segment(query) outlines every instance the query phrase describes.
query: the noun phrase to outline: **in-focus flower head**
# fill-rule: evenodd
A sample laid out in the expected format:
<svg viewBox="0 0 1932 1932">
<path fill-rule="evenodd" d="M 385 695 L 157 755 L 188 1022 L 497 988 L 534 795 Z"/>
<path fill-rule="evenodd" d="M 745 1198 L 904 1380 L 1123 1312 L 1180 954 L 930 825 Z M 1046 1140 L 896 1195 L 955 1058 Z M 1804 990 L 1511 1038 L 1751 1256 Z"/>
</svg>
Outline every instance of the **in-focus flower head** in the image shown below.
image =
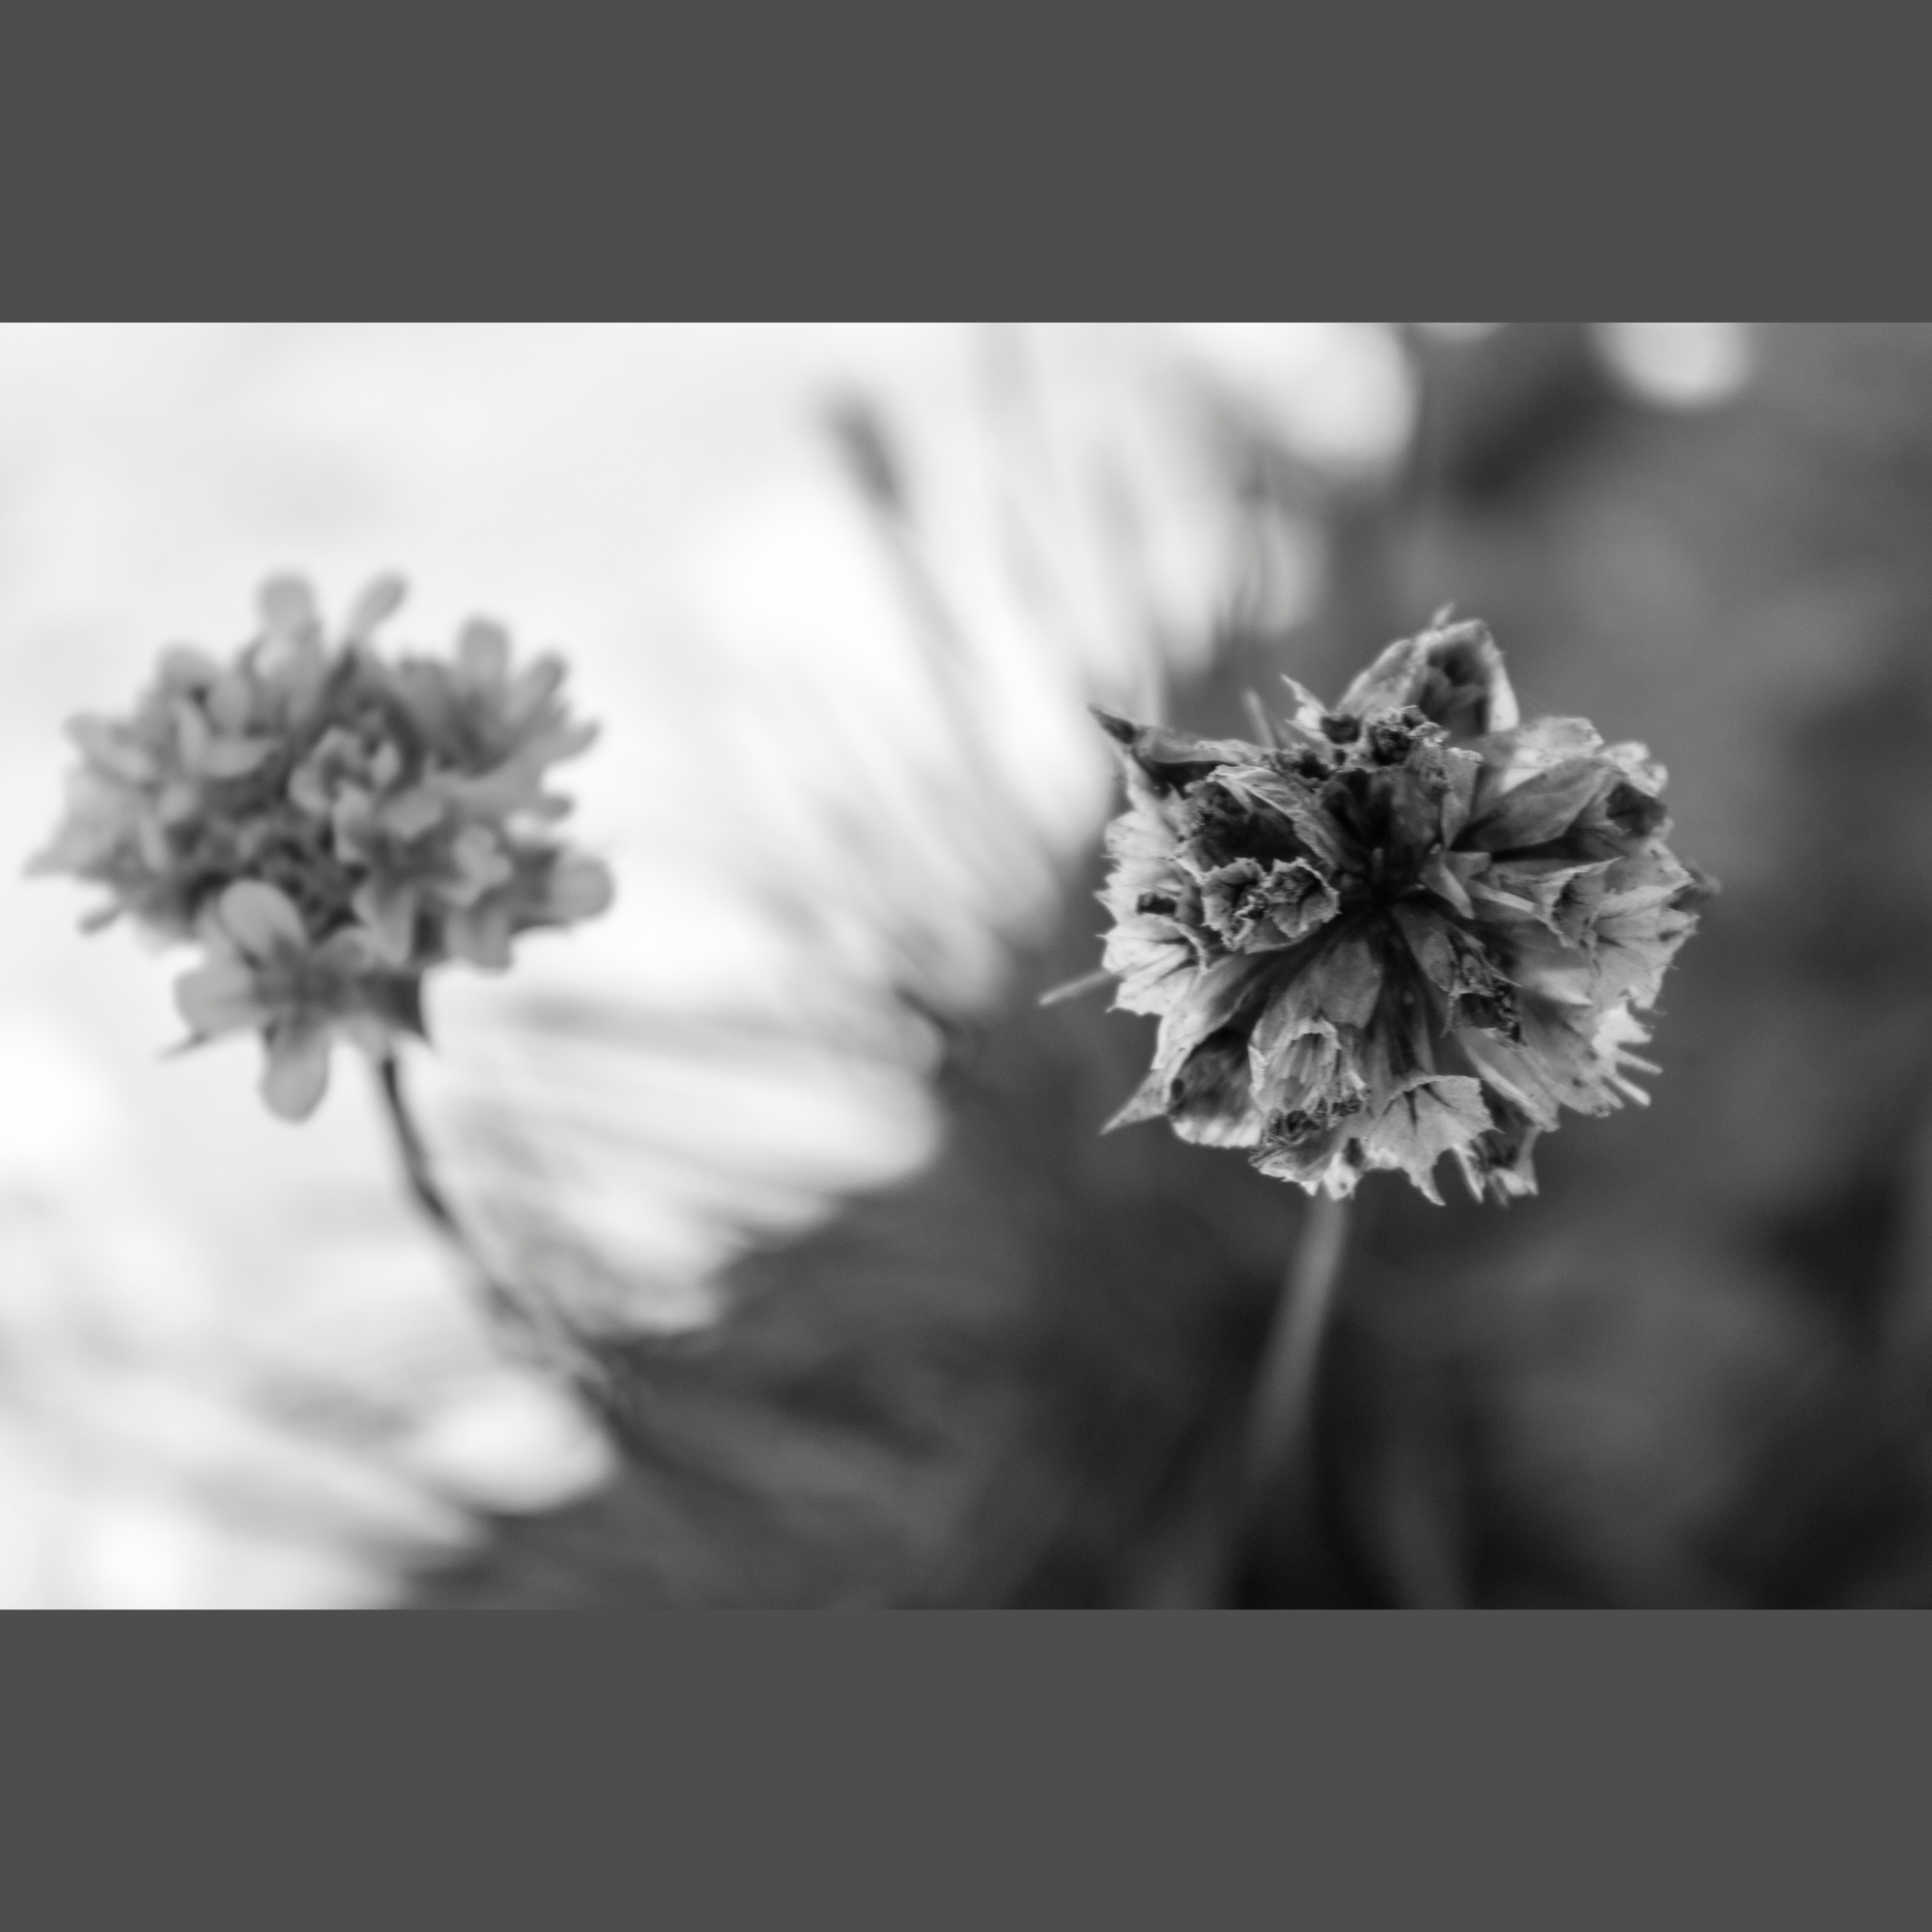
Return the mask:
<svg viewBox="0 0 1932 1932">
<path fill-rule="evenodd" d="M 1667 850 L 1662 771 L 1637 744 L 1608 745 L 1581 719 L 1520 722 L 1499 652 L 1482 624 L 1444 623 L 1389 646 L 1330 711 L 1290 680 L 1294 708 L 1264 743 L 1203 739 L 1097 713 L 1120 748 L 1130 804 L 1106 834 L 1113 868 L 1102 899 L 1114 917 L 1103 964 L 1118 980 L 1116 1007 L 1160 1016 L 1152 1071 L 1111 1126 L 1163 1116 L 1187 1140 L 1248 1149 L 1261 1171 L 1344 1198 L 1369 1170 L 1400 1170 L 1435 1202 L 1435 1164 L 1452 1154 L 1474 1194 L 1503 1201 L 1535 1191 L 1531 1147 L 1565 1107 L 1599 1115 L 1641 1094 L 1629 1070 L 1657 1071 L 1631 1050 L 1649 1037 L 1635 1010 L 1649 1008 L 1712 883 Z"/>
<path fill-rule="evenodd" d="M 571 722 L 559 697 L 564 667 L 548 654 L 513 674 L 506 634 L 479 621 L 465 628 L 455 660 L 383 657 L 373 636 L 403 597 L 399 580 L 381 579 L 363 594 L 331 644 L 305 583 L 283 577 L 263 587 L 258 635 L 226 664 L 188 646 L 167 650 L 129 717 L 76 719 L 69 728 L 83 757 L 69 781 L 68 816 L 30 870 L 68 873 L 108 888 L 109 901 L 84 923 L 99 926 L 124 913 L 161 939 L 197 939 L 209 956 L 177 984 L 178 1003 L 197 1040 L 246 1026 L 261 1031 L 269 1050 L 263 1092 L 275 1112 L 301 1119 L 321 1100 L 334 1037 L 385 1052 L 398 1033 L 419 1032 L 422 974 L 451 956 L 493 971 L 507 967 L 514 933 L 588 918 L 609 905 L 612 883 L 601 863 L 565 845 L 546 829 L 569 808 L 542 787 L 548 766 L 585 748 L 595 727 Z"/>
</svg>

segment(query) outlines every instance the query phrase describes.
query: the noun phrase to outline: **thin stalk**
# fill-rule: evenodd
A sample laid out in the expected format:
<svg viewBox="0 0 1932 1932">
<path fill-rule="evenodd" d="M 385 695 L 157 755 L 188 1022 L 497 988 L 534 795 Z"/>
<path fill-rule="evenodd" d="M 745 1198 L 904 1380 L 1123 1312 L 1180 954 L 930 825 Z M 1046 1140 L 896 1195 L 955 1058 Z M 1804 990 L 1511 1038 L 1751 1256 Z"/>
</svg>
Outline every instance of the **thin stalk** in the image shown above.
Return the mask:
<svg viewBox="0 0 1932 1932">
<path fill-rule="evenodd" d="M 427 1146 L 407 1101 L 398 1056 L 387 1052 L 377 1064 L 378 1081 L 411 1191 L 437 1229 L 474 1269 L 492 1313 L 512 1322 L 520 1330 L 528 1329 L 528 1316 L 491 1271 L 451 1205 L 437 1177 Z"/>
<path fill-rule="evenodd" d="M 545 1320 L 502 1284 L 491 1269 L 444 1193 L 406 1095 L 398 1057 L 389 1052 L 377 1063 L 378 1083 L 412 1193 L 438 1230 L 470 1266 L 480 1284 L 487 1308 L 528 1360 L 548 1370 L 561 1369 L 609 1420 L 616 1421 L 621 1413 L 601 1368 L 568 1324 Z"/>
<path fill-rule="evenodd" d="M 1247 1419 L 1240 1528 L 1244 1545 L 1262 1526 L 1265 1511 L 1286 1490 L 1285 1478 L 1293 1474 L 1297 1502 L 1311 1497 L 1314 1403 L 1320 1360 L 1343 1269 L 1353 1204 L 1320 1193 L 1314 1198 L 1299 1236 L 1257 1375 Z"/>
<path fill-rule="evenodd" d="M 475 1263 L 476 1253 L 437 1179 L 429 1152 L 408 1104 L 402 1085 L 400 1064 L 394 1053 L 387 1053 L 378 1063 L 379 1084 L 412 1192 L 440 1231 Z"/>
</svg>

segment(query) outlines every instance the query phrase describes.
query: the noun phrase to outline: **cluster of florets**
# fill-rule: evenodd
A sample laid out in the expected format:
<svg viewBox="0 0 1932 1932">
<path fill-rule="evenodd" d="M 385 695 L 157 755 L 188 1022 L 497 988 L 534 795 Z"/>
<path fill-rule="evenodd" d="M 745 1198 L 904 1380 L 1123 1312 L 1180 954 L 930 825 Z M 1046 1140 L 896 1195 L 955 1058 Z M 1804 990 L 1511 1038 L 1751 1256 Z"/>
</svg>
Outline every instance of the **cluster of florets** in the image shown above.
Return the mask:
<svg viewBox="0 0 1932 1932">
<path fill-rule="evenodd" d="M 422 1027 L 421 981 L 428 969 L 453 957 L 489 971 L 508 966 L 513 934 L 599 913 L 612 895 L 608 869 L 545 832 L 570 806 L 543 788 L 546 767 L 585 748 L 596 727 L 570 722 L 558 697 L 565 668 L 545 654 L 513 674 L 506 634 L 480 620 L 463 630 L 454 661 L 379 656 L 371 637 L 403 595 L 394 579 L 370 587 L 334 643 L 327 642 L 306 585 L 277 579 L 260 596 L 261 634 L 226 664 L 186 646 L 168 649 L 129 718 L 79 717 L 69 727 L 84 757 L 69 781 L 69 815 L 32 870 L 70 873 L 109 888 L 110 901 L 83 923 L 98 927 L 124 914 L 159 938 L 198 940 L 208 956 L 176 983 L 177 1004 L 196 1041 L 244 1028 L 260 1030 L 269 1049 L 263 1094 L 275 1113 L 297 1120 L 312 1112 L 326 1090 L 332 1040 L 348 1037 L 378 1056 Z"/>
<path fill-rule="evenodd" d="M 1390 646 L 1330 712 L 1290 680 L 1297 707 L 1263 744 L 1206 739 L 1100 715 L 1121 747 L 1131 806 L 1109 829 L 1107 969 L 1119 978 L 1116 1007 L 1161 1016 L 1152 1072 L 1111 1126 L 1164 1115 L 1186 1140 L 1249 1149 L 1261 1171 L 1345 1198 L 1368 1170 L 1401 1170 L 1433 1201 L 1436 1160 L 1453 1155 L 1473 1194 L 1502 1201 L 1535 1191 L 1530 1149 L 1565 1107 L 1599 1115 L 1641 1094 L 1629 1070 L 1658 1071 L 1630 1051 L 1649 1037 L 1634 1010 L 1653 1005 L 1669 960 L 1696 924 L 1690 907 L 1712 888 L 1665 848 L 1664 773 L 1637 744 L 1605 745 L 1585 721 L 1549 718 L 1521 725 L 1500 656 L 1482 625 L 1461 622 Z"/>
</svg>

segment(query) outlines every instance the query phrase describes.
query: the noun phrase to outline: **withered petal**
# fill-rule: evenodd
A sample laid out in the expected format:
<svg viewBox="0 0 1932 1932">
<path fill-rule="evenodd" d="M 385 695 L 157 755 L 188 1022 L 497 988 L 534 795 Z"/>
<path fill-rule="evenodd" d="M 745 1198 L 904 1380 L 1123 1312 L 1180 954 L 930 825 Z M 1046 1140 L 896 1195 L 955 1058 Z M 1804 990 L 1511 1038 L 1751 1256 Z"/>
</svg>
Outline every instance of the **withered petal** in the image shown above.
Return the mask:
<svg viewBox="0 0 1932 1932">
<path fill-rule="evenodd" d="M 1476 738 L 1516 725 L 1519 712 L 1500 653 L 1485 624 L 1466 620 L 1391 644 L 1353 681 L 1335 710 L 1338 716 L 1363 718 L 1377 711 L 1396 711 L 1411 705 L 1458 738 Z"/>
</svg>

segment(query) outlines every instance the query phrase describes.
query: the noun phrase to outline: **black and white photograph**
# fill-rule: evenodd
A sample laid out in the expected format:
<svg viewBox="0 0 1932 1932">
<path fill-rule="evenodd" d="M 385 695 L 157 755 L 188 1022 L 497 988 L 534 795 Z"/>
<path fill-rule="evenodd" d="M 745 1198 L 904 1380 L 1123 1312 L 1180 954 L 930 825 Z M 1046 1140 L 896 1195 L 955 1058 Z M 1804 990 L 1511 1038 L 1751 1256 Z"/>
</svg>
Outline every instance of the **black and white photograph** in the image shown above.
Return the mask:
<svg viewBox="0 0 1932 1932">
<path fill-rule="evenodd" d="M 0 1607 L 21 1609 L 1824 1609 L 1932 1605 L 1932 324 L 1589 323 L 0 324 Z"/>
</svg>

